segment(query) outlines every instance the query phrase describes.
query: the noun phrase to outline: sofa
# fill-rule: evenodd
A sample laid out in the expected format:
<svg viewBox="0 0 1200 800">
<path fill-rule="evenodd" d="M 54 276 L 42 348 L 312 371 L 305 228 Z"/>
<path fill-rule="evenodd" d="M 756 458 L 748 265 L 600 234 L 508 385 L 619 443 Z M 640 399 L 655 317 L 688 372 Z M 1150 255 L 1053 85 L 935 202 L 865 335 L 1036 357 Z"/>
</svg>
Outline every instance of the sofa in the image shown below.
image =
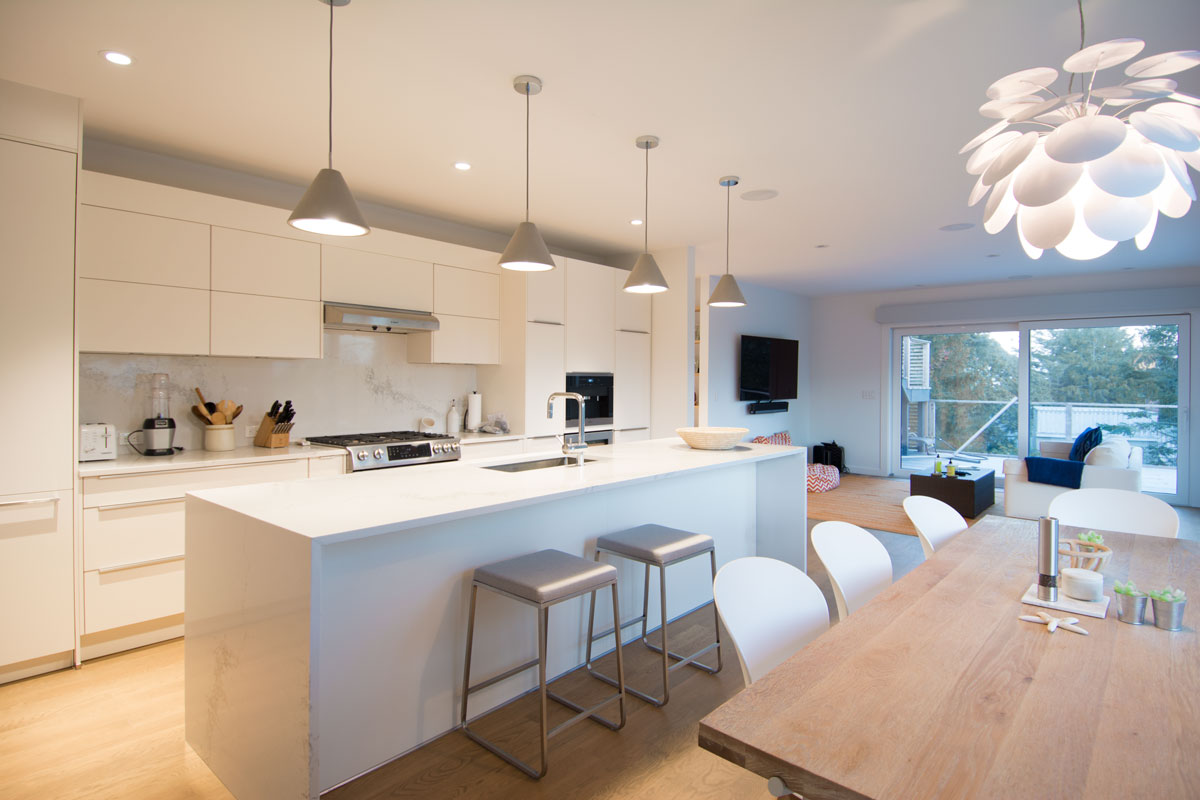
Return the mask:
<svg viewBox="0 0 1200 800">
<path fill-rule="evenodd" d="M 1085 456 L 1080 488 L 1111 488 L 1140 491 L 1143 456 L 1142 448 L 1129 445 L 1125 439 L 1115 438 L 1105 440 Z M 1028 481 L 1025 461 L 1021 459 L 1008 459 L 1003 462 L 1004 480 L 1004 507 L 1006 516 L 1034 519 L 1047 514 L 1050 502 L 1058 495 L 1071 490 L 1065 487 Z M 1073 442 L 1043 442 L 1039 448 L 1043 457 L 1067 459 Z"/>
</svg>

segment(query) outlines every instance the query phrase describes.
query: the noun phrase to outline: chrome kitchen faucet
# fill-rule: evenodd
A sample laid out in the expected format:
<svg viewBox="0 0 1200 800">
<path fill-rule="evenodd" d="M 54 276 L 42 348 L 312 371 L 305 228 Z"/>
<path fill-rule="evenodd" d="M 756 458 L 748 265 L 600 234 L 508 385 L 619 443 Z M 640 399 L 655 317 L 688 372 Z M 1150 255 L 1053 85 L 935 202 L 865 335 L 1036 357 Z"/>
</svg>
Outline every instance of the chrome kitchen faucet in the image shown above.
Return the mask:
<svg viewBox="0 0 1200 800">
<path fill-rule="evenodd" d="M 559 397 L 574 399 L 579 405 L 579 438 L 577 443 L 571 443 L 564 437 L 562 451 L 564 455 L 576 457 L 578 467 L 584 464 L 584 454 L 588 446 L 584 440 L 585 416 L 585 398 L 581 394 L 574 392 L 555 392 L 550 395 L 547 402 L 547 418 L 553 420 L 554 400 Z"/>
</svg>

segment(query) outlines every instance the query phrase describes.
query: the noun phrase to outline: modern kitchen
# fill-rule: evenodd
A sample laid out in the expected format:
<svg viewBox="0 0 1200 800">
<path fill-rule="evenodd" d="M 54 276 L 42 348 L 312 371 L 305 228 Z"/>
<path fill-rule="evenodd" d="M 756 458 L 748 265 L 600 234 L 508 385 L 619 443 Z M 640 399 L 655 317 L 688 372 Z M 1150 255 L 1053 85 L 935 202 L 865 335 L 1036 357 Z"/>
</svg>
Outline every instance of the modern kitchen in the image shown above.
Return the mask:
<svg viewBox="0 0 1200 800">
<path fill-rule="evenodd" d="M 806 683 L 837 685 L 836 663 L 866 665 L 866 684 L 890 670 L 847 649 L 846 636 L 876 636 L 885 614 L 937 627 L 929 602 L 940 590 L 988 561 L 963 549 L 896 571 L 874 614 L 847 621 L 835 577 L 812 629 L 772 620 L 765 607 L 809 601 L 799 595 L 762 603 L 772 674 L 761 677 L 716 590 L 724 567 L 771 561 L 802 575 L 826 576 L 811 539 L 812 444 L 831 434 L 892 440 L 889 308 L 927 310 L 947 331 L 970 320 L 952 305 L 1062 298 L 1075 318 L 1131 295 L 1130 313 L 1189 315 L 1199 296 L 1196 216 L 1160 221 L 1155 245 L 1093 262 L 1050 254 L 1034 284 L 1011 283 L 1030 251 L 1024 238 L 998 243 L 945 223 L 978 217 L 950 150 L 952 198 L 901 209 L 840 195 L 812 203 L 808 180 L 832 191 L 877 193 L 821 153 L 835 145 L 801 129 L 803 115 L 772 64 L 806 64 L 825 92 L 834 67 L 865 88 L 900 49 L 910 79 L 978 23 L 1040 12 L 956 9 L 948 0 L 919 9 L 815 10 L 834 36 L 805 27 L 802 47 L 790 45 L 806 14 L 772 4 L 564 9 L 537 1 L 524 10 L 546 28 L 481 4 L 308 0 L 158 6 L 146 0 L 56 1 L 0 8 L 0 174 L 2 178 L 0 339 L 11 454 L 0 468 L 0 779 L 19 797 L 305 798 L 422 797 L 787 797 L 885 797 L 903 782 L 826 782 L 820 765 L 791 772 L 752 731 Z M 1194 542 L 1131 546 L 1113 561 L 1187 586 Z M 894 476 L 881 443 L 840 453 L 838 473 Z M 1056 8 L 1042 50 L 1072 52 L 1082 16 Z M 1006 69 L 992 62 L 944 84 L 971 99 Z M 893 163 L 862 113 L 852 126 L 874 169 Z M 851 298 L 881 293 L 857 331 L 839 329 Z M 1110 33 L 1138 16 L 1096 0 L 1097 28 Z M 1184 710 L 1169 754 L 1196 741 L 1200 719 Z M 1200 489 L 1180 455 L 1178 506 Z M 980 534 L 980 551 L 1008 571 L 1009 551 Z M 728 28 L 759 46 L 719 52 Z M 1180 367 L 1180 409 L 1200 377 Z M 787 741 L 791 724 L 774 716 L 762 729 Z M 1005 528 L 1033 555 L 1035 531 Z M 872 208 L 880 236 L 850 220 Z M 1194 653 L 1194 630 L 1184 626 L 1177 654 Z M 1200 458 L 1200 438 L 1185 432 L 1179 448 Z M 1095 281 L 1096 299 L 1071 288 L 1081 276 Z M 967 636 L 966 620 L 946 619 L 946 635 Z M 1193 768 L 1163 786 L 1192 785 Z"/>
</svg>

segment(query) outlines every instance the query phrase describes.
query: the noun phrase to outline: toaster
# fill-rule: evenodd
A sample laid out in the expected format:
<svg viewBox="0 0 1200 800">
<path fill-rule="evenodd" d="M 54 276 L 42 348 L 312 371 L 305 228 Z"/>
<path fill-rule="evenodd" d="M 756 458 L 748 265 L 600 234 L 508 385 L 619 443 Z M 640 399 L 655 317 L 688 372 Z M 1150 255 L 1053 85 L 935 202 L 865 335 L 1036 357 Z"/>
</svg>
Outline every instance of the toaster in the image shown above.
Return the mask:
<svg viewBox="0 0 1200 800">
<path fill-rule="evenodd" d="M 115 425 L 106 423 L 85 423 L 80 425 L 79 450 L 78 461 L 83 462 L 105 460 L 111 460 L 117 458 L 117 449 L 118 437 Z"/>
</svg>

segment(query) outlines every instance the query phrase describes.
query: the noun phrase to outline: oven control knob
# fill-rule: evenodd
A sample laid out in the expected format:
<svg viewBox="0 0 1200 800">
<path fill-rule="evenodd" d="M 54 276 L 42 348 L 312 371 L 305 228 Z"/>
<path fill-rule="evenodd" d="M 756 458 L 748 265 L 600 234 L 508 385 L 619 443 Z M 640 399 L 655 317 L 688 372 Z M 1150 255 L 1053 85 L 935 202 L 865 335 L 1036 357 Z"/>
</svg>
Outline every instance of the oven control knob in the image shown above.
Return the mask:
<svg viewBox="0 0 1200 800">
<path fill-rule="evenodd" d="M 434 454 L 438 454 L 442 452 L 443 448 L 442 444 L 433 444 L 432 447 L 432 451 Z"/>
<path fill-rule="evenodd" d="M 382 449 L 376 449 L 373 454 L 376 459 L 381 459 L 384 457 L 384 453 Z"/>
<path fill-rule="evenodd" d="M 460 446 L 458 442 L 454 442 L 451 446 L 452 450 L 456 452 L 460 450 Z"/>
<path fill-rule="evenodd" d="M 357 452 L 356 456 L 359 461 L 365 461 L 367 457 L 367 451 L 363 450 Z"/>
</svg>

